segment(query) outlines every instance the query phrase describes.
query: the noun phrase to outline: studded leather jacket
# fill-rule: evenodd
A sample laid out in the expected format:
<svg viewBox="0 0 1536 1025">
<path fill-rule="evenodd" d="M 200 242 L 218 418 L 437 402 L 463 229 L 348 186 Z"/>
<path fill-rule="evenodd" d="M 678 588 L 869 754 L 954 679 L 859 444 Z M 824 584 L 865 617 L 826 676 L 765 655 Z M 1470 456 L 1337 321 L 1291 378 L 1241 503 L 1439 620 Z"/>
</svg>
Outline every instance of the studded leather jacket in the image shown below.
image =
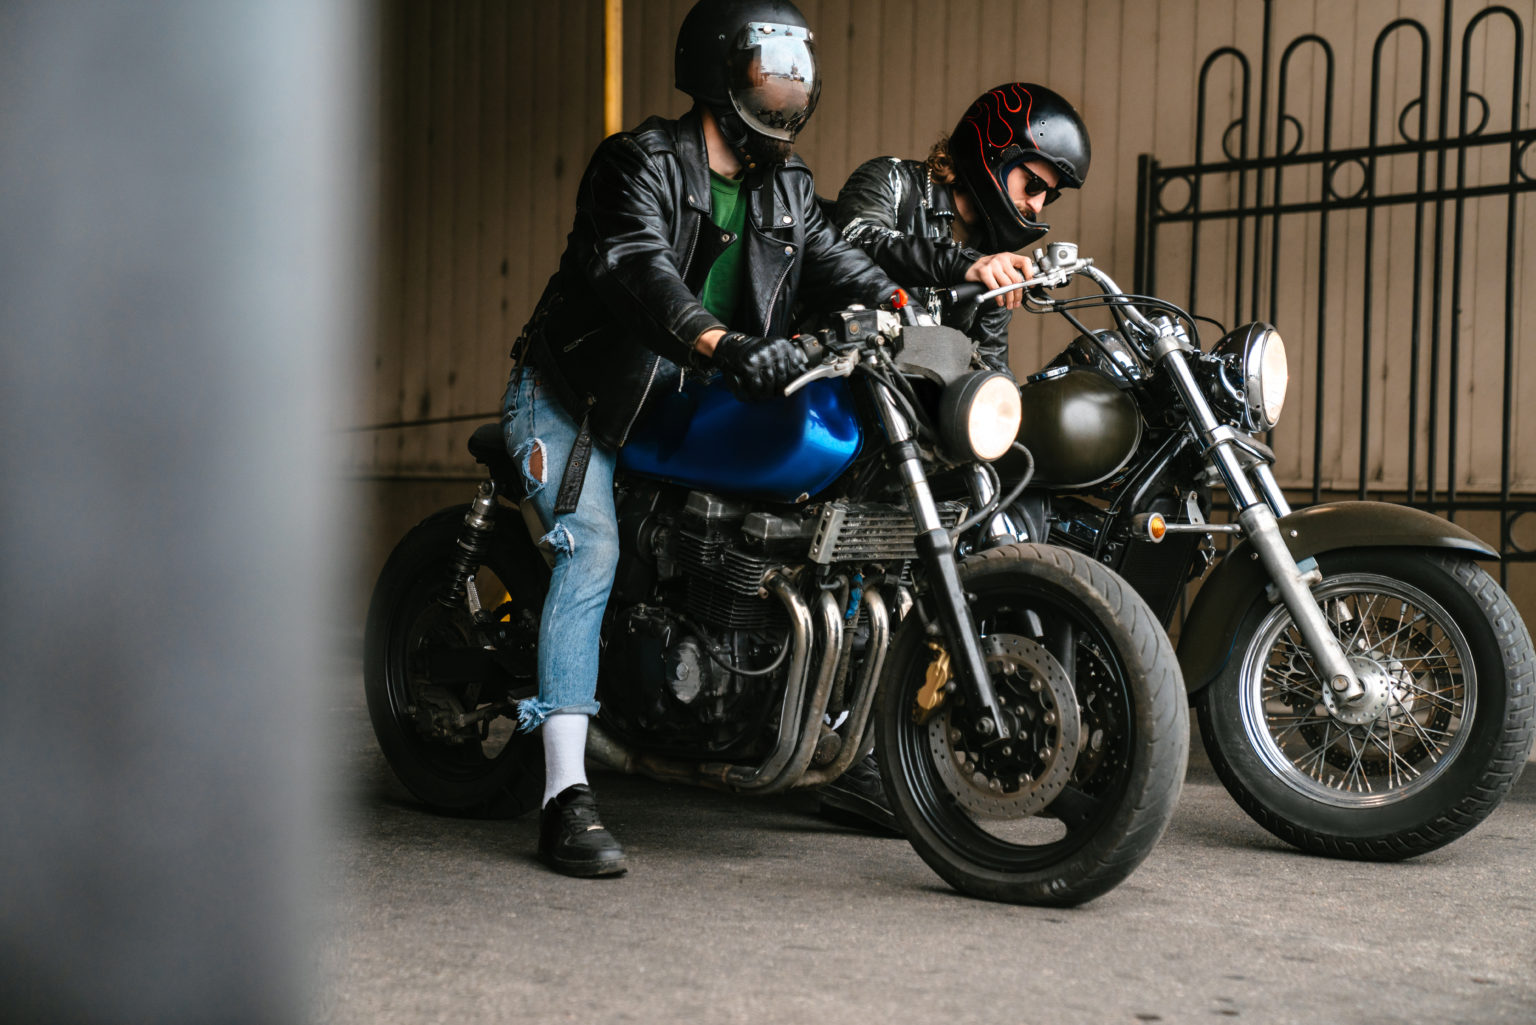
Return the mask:
<svg viewBox="0 0 1536 1025">
<path fill-rule="evenodd" d="M 705 366 L 692 345 L 703 331 L 723 327 L 769 337 L 789 335 L 797 299 L 817 309 L 834 310 L 857 302 L 871 307 L 888 300 L 896 285 L 866 254 L 843 239 L 817 206 L 811 173 L 798 158 L 746 177 L 743 194 L 748 206 L 744 243 L 744 276 L 733 324 L 723 325 L 698 299 L 714 259 L 736 238 L 713 225 L 707 155 L 699 114 L 694 110 L 678 120 L 650 118 L 633 131 L 612 135 L 599 145 L 580 183 L 575 221 L 557 271 L 549 281 L 512 355 L 536 365 L 546 385 L 598 444 L 618 449 L 652 401 L 681 385 L 682 368 Z"/>
<path fill-rule="evenodd" d="M 933 181 L 924 162 L 881 156 L 863 163 L 854 171 L 837 196 L 833 218 L 847 240 L 862 248 L 887 272 L 948 325 L 964 331 L 977 342 L 978 355 L 990 366 L 1008 373 L 1008 329 L 1012 311 L 994 305 L 983 308 L 944 309 L 935 289 L 962 283 L 967 269 L 984 255 L 955 241 L 953 227 L 956 214 L 950 187 Z"/>
</svg>

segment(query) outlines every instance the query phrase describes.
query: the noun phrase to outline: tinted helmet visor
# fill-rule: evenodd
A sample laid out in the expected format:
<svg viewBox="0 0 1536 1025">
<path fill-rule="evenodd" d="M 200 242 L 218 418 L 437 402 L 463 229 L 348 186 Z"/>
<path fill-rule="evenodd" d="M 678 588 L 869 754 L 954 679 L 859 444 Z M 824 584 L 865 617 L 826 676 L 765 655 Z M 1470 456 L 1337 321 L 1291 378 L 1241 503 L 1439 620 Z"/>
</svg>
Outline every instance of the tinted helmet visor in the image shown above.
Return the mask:
<svg viewBox="0 0 1536 1025">
<path fill-rule="evenodd" d="M 802 27 L 762 22 L 749 22 L 742 30 L 727 62 L 727 84 L 732 105 L 751 131 L 776 139 L 792 142 L 817 106 L 821 84 L 810 31 Z"/>
</svg>

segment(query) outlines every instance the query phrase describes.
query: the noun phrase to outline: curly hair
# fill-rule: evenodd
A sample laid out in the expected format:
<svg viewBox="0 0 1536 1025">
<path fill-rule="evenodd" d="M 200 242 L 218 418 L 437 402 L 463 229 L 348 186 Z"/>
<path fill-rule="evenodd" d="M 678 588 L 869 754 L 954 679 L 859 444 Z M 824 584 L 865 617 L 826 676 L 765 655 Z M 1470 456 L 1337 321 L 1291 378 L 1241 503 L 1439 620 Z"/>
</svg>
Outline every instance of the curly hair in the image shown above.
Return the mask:
<svg viewBox="0 0 1536 1025">
<path fill-rule="evenodd" d="M 945 133 L 940 135 L 930 150 L 926 162 L 927 171 L 934 182 L 951 186 L 955 181 L 955 171 L 953 161 L 948 149 L 949 135 Z"/>
</svg>

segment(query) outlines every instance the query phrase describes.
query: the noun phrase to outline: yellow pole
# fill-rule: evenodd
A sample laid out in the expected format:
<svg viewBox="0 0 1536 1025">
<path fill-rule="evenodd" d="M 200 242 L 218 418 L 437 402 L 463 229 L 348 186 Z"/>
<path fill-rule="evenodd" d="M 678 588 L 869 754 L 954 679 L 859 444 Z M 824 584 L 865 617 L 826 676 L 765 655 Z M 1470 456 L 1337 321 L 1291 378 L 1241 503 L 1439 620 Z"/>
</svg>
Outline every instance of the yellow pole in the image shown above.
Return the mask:
<svg viewBox="0 0 1536 1025">
<path fill-rule="evenodd" d="M 623 74 L 622 66 L 623 56 L 622 22 L 623 0 L 605 0 L 605 77 L 604 128 L 605 136 L 620 132 L 623 127 L 622 96 Z"/>
</svg>

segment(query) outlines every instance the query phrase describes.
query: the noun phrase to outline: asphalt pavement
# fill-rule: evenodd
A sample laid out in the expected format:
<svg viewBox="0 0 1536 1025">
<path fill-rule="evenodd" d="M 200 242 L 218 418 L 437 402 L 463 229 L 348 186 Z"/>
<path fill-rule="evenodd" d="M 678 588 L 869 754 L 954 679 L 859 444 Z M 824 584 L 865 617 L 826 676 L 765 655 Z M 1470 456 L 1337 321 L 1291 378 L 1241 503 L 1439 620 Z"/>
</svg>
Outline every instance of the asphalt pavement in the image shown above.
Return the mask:
<svg viewBox="0 0 1536 1025">
<path fill-rule="evenodd" d="M 592 775 L 605 822 L 627 847 L 632 869 L 621 879 L 573 880 L 550 873 L 534 859 L 537 820 L 479 821 L 434 816 L 415 805 L 389 773 L 369 730 L 357 663 L 343 662 L 337 672 L 334 828 L 326 843 L 316 1015 L 323 1023 L 801 1023 L 1185 1023 L 1238 1019 L 1258 1023 L 1536 1023 L 1536 766 L 1530 767 L 1504 805 L 1466 838 L 1410 862 L 1374 865 L 1300 855 L 1250 821 L 1220 786 L 1196 743 L 1176 817 L 1158 847 L 1126 883 L 1082 908 L 1063 910 L 997 905 L 960 896 L 934 875 L 905 841 L 874 837 L 822 820 L 808 794 L 756 799 L 599 771 Z"/>
</svg>

